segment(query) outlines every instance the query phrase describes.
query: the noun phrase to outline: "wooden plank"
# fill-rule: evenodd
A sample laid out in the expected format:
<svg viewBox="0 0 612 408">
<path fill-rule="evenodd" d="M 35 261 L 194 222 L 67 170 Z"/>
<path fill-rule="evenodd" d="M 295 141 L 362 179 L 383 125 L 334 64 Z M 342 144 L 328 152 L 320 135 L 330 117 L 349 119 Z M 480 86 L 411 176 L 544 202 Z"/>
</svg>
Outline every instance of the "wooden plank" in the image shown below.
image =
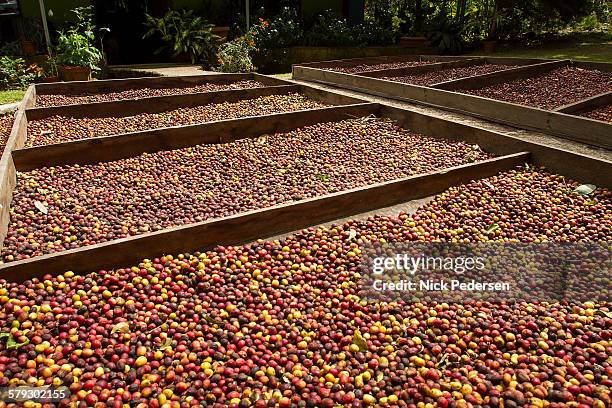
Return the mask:
<svg viewBox="0 0 612 408">
<path fill-rule="evenodd" d="M 24 110 L 32 107 L 35 105 L 36 97 L 36 86 L 32 83 L 28 88 L 20 104 L 19 109 Z"/>
<path fill-rule="evenodd" d="M 240 100 L 251 99 L 264 96 L 285 94 L 293 92 L 299 92 L 300 88 L 298 85 L 282 85 L 278 86 L 218 91 L 174 95 L 160 96 L 112 101 L 35 108 L 27 109 L 26 113 L 29 121 L 38 120 L 57 115 L 76 118 L 124 117 L 147 113 L 156 113 L 183 108 L 195 107 L 213 103 L 236 102 Z"/>
<path fill-rule="evenodd" d="M 505 155 L 520 151 L 529 151 L 531 155 L 531 162 L 538 166 L 543 166 L 552 171 L 584 183 L 589 183 L 612 189 L 612 161 L 604 160 L 586 155 L 579 154 L 554 146 L 524 140 L 518 137 L 485 129 L 475 126 L 452 121 L 433 120 L 430 116 L 382 104 L 379 116 L 393 118 L 403 127 L 411 129 L 425 135 L 444 135 L 445 138 L 479 145 L 483 150 L 500 155 Z"/>
<path fill-rule="evenodd" d="M 603 122 L 588 119 L 492 99 L 467 94 L 463 94 L 440 89 L 430 88 L 384 80 L 305 67 L 295 66 L 293 74 L 296 79 L 317 82 L 345 88 L 368 94 L 405 101 L 419 103 L 442 109 L 469 115 L 525 129 L 540 131 L 575 141 L 609 149 L 612 149 L 612 141 L 610 135 L 610 127 Z"/>
<path fill-rule="evenodd" d="M 477 163 L 453 167 L 428 174 L 409 177 L 398 180 L 345 191 L 314 198 L 197 223 L 52 254 L 6 264 L 0 267 L 0 277 L 9 281 L 22 281 L 47 274 L 56 275 L 69 270 L 81 273 L 132 265 L 143 259 L 170 253 L 178 253 L 210 249 L 220 245 L 234 245 L 252 241 L 259 238 L 288 232 L 329 221 L 439 193 L 455 185 L 490 176 L 511 169 L 528 161 L 529 153 L 518 153 Z"/>
<path fill-rule="evenodd" d="M 376 112 L 378 105 L 370 103 L 361 103 L 347 106 L 315 109 L 253 117 L 217 121 L 200 124 L 174 127 L 66 142 L 57 144 L 27 148 L 13 151 L 13 160 L 18 171 L 29 171 L 37 168 L 73 164 L 90 164 L 132 157 L 144 153 L 175 149 L 206 143 L 220 143 L 248 137 L 255 137 L 264 134 L 289 131 L 298 127 L 325 122 L 342 120 L 352 117 L 366 116 Z"/>
<path fill-rule="evenodd" d="M 606 106 L 612 104 L 612 92 L 607 92 L 588 98 L 582 100 L 574 103 L 562 106 L 554 110 L 557 112 L 569 114 L 573 114 L 585 112 L 592 110 L 601 106 Z"/>
<path fill-rule="evenodd" d="M 271 75 L 267 75 L 256 73 L 251 73 L 253 79 L 262 83 L 267 86 L 291 85 L 293 84 L 291 81 Z"/>
<path fill-rule="evenodd" d="M 13 191 L 16 185 L 16 172 L 11 153 L 15 145 L 22 143 L 25 139 L 27 123 L 24 110 L 20 108 L 16 111 L 13 126 L 0 160 L 0 249 L 1 249 L 8 230 L 8 226 L 10 217 L 9 212 Z"/>
<path fill-rule="evenodd" d="M 484 63 L 486 59 L 463 59 L 463 60 L 443 62 L 434 63 L 423 65 L 408 67 L 389 69 L 367 71 L 354 74 L 356 75 L 375 78 L 390 77 L 407 76 L 418 75 L 430 72 L 443 70 L 447 69 L 465 67 L 477 65 Z"/>
<path fill-rule="evenodd" d="M 522 66 L 480 75 L 476 75 L 440 83 L 432 85 L 433 88 L 448 90 L 455 90 L 476 89 L 512 81 L 518 79 L 527 78 L 542 74 L 570 64 L 569 60 L 546 62 L 538 64 Z"/>
</svg>

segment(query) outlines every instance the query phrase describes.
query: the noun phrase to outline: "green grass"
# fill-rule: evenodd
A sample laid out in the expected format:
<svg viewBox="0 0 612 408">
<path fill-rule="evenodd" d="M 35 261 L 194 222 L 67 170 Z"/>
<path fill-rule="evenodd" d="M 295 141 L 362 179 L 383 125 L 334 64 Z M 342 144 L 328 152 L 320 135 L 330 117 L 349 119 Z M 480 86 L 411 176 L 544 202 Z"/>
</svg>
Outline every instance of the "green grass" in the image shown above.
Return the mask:
<svg viewBox="0 0 612 408">
<path fill-rule="evenodd" d="M 282 73 L 278 74 L 273 74 L 273 76 L 283 79 L 291 79 L 292 73 Z"/>
<path fill-rule="evenodd" d="M 494 53 L 488 55 L 497 56 L 531 58 L 558 59 L 571 59 L 579 61 L 595 61 L 612 63 L 612 34 L 598 34 L 571 36 L 543 44 L 528 46 L 523 45 L 519 46 L 508 45 L 502 46 Z M 483 55 L 482 50 L 473 52 L 474 54 Z"/>
<path fill-rule="evenodd" d="M 19 102 L 21 101 L 25 94 L 25 90 L 9 90 L 5 91 L 0 91 L 0 105 L 3 104 L 8 104 L 12 103 Z"/>
</svg>

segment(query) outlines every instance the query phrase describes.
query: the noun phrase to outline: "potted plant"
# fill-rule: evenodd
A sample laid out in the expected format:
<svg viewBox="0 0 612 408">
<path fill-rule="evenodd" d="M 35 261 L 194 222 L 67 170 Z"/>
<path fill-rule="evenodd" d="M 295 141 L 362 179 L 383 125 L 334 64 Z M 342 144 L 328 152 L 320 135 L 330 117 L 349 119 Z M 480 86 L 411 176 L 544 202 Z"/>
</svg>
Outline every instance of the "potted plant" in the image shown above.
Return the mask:
<svg viewBox="0 0 612 408">
<path fill-rule="evenodd" d="M 56 56 L 49 56 L 43 65 L 43 73 L 44 75 L 42 81 L 46 83 L 59 82 L 59 77 L 58 62 Z"/>
<path fill-rule="evenodd" d="M 91 6 L 77 8 L 71 11 L 77 16 L 77 23 L 66 32 L 62 31 L 59 34 L 56 57 L 62 79 L 68 81 L 82 81 L 91 79 L 91 73 L 101 70 L 99 66 L 103 59 L 103 53 L 94 45 L 96 41 L 96 27 L 93 22 L 93 11 Z M 99 28 L 100 33 L 107 32 L 108 28 Z"/>
<path fill-rule="evenodd" d="M 76 32 L 71 32 L 67 33 L 61 33 L 58 39 L 57 54 L 57 59 L 61 68 L 61 75 L 63 80 L 68 81 L 83 81 L 91 79 L 91 72 L 99 70 L 98 64 L 102 59 L 102 54 L 92 43 L 92 39 L 86 35 Z"/>
</svg>

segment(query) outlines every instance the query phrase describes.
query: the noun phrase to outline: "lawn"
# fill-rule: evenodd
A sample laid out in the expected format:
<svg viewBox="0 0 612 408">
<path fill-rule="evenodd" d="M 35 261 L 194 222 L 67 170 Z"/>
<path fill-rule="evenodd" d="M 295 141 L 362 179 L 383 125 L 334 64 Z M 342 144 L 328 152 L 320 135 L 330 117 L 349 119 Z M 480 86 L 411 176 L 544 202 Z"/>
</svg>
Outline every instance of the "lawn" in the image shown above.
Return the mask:
<svg viewBox="0 0 612 408">
<path fill-rule="evenodd" d="M 13 103 L 21 101 L 25 93 L 25 90 L 7 90 L 5 91 L 0 91 L 0 105 Z"/>
<path fill-rule="evenodd" d="M 549 42 L 545 44 L 529 46 L 521 45 L 505 45 L 500 47 L 495 53 L 490 55 L 498 56 L 553 59 L 571 59 L 581 61 L 594 61 L 612 63 L 612 34 L 606 33 L 595 33 L 578 36 L 572 36 Z M 483 55 L 482 50 L 474 52 L 474 54 Z"/>
</svg>

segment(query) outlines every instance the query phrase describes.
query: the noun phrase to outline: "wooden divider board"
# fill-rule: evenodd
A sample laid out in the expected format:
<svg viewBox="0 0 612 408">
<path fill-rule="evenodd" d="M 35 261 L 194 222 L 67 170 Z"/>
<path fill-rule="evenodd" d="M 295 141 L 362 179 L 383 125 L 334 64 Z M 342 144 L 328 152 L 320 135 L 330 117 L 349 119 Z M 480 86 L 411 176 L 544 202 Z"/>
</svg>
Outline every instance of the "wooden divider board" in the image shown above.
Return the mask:
<svg viewBox="0 0 612 408">
<path fill-rule="evenodd" d="M 540 58 L 524 58 L 502 57 L 480 56 L 475 55 L 461 56 L 427 55 L 407 55 L 405 56 L 394 56 L 366 57 L 305 63 L 295 64 L 304 67 L 308 67 L 321 69 L 325 69 L 332 66 L 339 67 L 349 67 L 364 64 L 375 64 L 395 62 L 414 61 L 432 61 L 432 63 L 437 63 L 458 61 L 474 59 L 485 59 L 492 63 L 506 65 L 516 64 L 521 65 L 528 65 L 554 61 Z M 372 70 L 366 70 L 362 73 L 372 72 Z"/>
<path fill-rule="evenodd" d="M 557 112 L 569 114 L 576 114 L 589 111 L 597 108 L 601 106 L 606 106 L 612 104 L 612 92 L 606 92 L 571 104 L 565 105 L 554 110 Z"/>
<path fill-rule="evenodd" d="M 485 62 L 485 58 L 476 58 L 472 59 L 466 59 L 453 61 L 439 62 L 429 64 L 398 68 L 366 71 L 356 73 L 356 75 L 375 78 L 407 76 L 418 75 L 430 72 L 454 68 L 466 67 L 478 65 Z"/>
<path fill-rule="evenodd" d="M 444 90 L 355 75 L 329 71 L 321 69 L 293 65 L 293 75 L 295 79 L 322 83 L 384 97 L 429 105 L 438 108 L 452 111 L 518 127 L 553 134 L 567 139 L 610 149 L 612 145 L 611 134 L 612 125 L 607 123 L 570 115 L 502 101 Z M 536 66 L 536 70 L 542 69 Z M 612 68 L 612 64 L 607 64 Z"/>
<path fill-rule="evenodd" d="M 56 275 L 69 270 L 79 273 L 129 266 L 143 259 L 174 253 L 190 252 L 211 249 L 219 245 L 235 245 L 253 241 L 262 237 L 285 233 L 310 226 L 428 196 L 442 192 L 452 186 L 493 175 L 511 169 L 528 161 L 530 154 L 524 152 L 476 163 L 453 167 L 424 175 L 419 175 L 388 182 L 267 208 L 136 236 L 5 264 L 0 267 L 0 278 L 10 281 L 22 281 L 47 274 Z"/>
</svg>

